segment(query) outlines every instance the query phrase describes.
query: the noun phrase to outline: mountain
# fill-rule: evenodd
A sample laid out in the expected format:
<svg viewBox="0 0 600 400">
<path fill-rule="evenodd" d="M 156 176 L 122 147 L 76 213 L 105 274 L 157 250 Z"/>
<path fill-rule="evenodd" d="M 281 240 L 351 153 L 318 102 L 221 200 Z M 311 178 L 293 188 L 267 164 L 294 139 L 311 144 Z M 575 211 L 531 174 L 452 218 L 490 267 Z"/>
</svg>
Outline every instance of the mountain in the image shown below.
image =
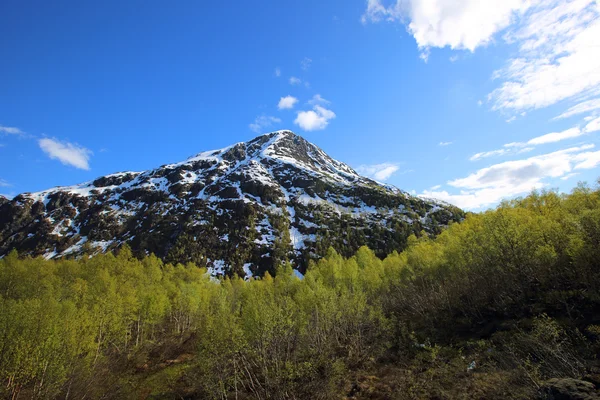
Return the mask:
<svg viewBox="0 0 600 400">
<path fill-rule="evenodd" d="M 451 205 L 415 197 L 392 186 L 382 184 L 361 176 L 347 165 L 331 158 L 318 147 L 289 131 L 278 131 L 218 150 L 200 153 L 182 162 L 142 172 L 122 172 L 101 177 L 91 182 L 34 193 L 24 193 L 11 200 L 0 198 L 0 257 L 15 248 L 22 254 L 52 258 L 110 251 L 127 242 L 136 254 L 153 254 L 172 262 L 192 261 L 207 267 L 213 274 L 236 273 L 247 276 L 272 271 L 282 260 L 290 260 L 297 270 L 304 271 L 309 259 L 322 256 L 330 246 L 345 255 L 351 255 L 360 246 L 367 245 L 381 255 L 404 248 L 408 235 L 424 231 L 434 235 L 450 222 L 460 220 L 465 214 Z"/>
</svg>

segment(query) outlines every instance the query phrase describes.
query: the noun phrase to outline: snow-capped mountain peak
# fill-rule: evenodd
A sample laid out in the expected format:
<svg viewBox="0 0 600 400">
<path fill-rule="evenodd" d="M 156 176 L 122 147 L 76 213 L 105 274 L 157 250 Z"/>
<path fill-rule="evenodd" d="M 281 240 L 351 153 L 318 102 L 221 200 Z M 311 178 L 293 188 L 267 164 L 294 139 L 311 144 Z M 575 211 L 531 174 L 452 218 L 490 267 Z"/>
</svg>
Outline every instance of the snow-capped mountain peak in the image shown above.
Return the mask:
<svg viewBox="0 0 600 400">
<path fill-rule="evenodd" d="M 299 269 L 305 268 L 307 259 L 318 257 L 330 245 L 342 252 L 350 252 L 365 244 L 378 251 L 402 250 L 408 234 L 425 230 L 435 233 L 451 220 L 461 219 L 462 212 L 450 206 L 415 198 L 395 188 L 375 182 L 356 173 L 351 167 L 328 156 L 323 150 L 290 131 L 276 131 L 218 150 L 202 152 L 182 162 L 164 165 L 149 171 L 110 174 L 82 184 L 19 195 L 11 201 L 0 202 L 0 256 L 14 248 L 25 253 L 49 258 L 107 251 L 127 243 L 137 252 L 152 252 L 171 261 L 181 262 L 191 260 L 209 267 L 213 273 L 263 273 L 287 258 Z"/>
</svg>

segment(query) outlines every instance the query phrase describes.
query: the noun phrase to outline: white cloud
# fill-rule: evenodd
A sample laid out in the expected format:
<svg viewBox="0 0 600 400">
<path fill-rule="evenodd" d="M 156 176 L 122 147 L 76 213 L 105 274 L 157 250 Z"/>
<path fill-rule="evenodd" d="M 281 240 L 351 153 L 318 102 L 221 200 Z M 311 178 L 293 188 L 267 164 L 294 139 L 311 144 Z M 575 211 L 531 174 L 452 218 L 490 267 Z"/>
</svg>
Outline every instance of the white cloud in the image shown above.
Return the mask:
<svg viewBox="0 0 600 400">
<path fill-rule="evenodd" d="M 311 67 L 312 61 L 312 59 L 305 57 L 301 62 L 301 66 L 303 70 L 307 70 Z"/>
<path fill-rule="evenodd" d="M 302 80 L 296 77 L 292 76 L 291 78 L 290 76 L 289 83 L 292 85 L 298 85 L 302 83 Z"/>
<path fill-rule="evenodd" d="M 476 161 L 481 159 L 490 157 L 495 156 L 503 155 L 509 152 L 510 150 L 503 149 L 499 149 L 499 150 L 490 151 L 477 153 L 472 156 L 469 160 L 472 161 Z"/>
<path fill-rule="evenodd" d="M 308 101 L 309 104 L 314 105 L 327 105 L 331 104 L 331 102 L 323 98 L 320 94 L 315 94 L 312 99 Z"/>
<path fill-rule="evenodd" d="M 380 0 L 367 0 L 367 9 L 362 18 L 363 23 L 385 20 L 390 21 L 401 21 L 408 20 L 407 30 L 412 34 L 420 48 L 426 49 L 430 47 L 444 47 L 448 46 L 453 49 L 463 49 L 474 51 L 477 47 L 487 45 L 493 38 L 494 34 L 510 25 L 516 13 L 520 13 L 527 9 L 530 2 L 525 0 L 398 0 L 390 6 L 384 6 Z"/>
<path fill-rule="evenodd" d="M 535 186 L 523 185 L 520 187 L 514 187 L 514 193 L 506 192 L 505 188 L 493 189 L 486 189 L 475 191 L 462 191 L 458 194 L 452 194 L 447 191 L 425 190 L 419 195 L 419 197 L 436 199 L 444 201 L 466 210 L 475 210 L 480 209 L 486 206 L 490 206 L 497 203 L 504 198 L 528 192 L 536 188 Z"/>
<path fill-rule="evenodd" d="M 597 50 L 600 33 L 600 10 L 596 0 L 535 0 L 533 6 L 503 38 L 508 42 L 518 44 L 518 51 L 516 56 L 508 61 L 504 68 L 494 73 L 494 77 L 501 80 L 500 86 L 488 96 L 495 110 L 520 111 L 545 107 L 567 99 L 576 99 L 600 93 L 600 54 Z M 572 110 L 564 113 L 568 115 L 578 110 Z"/>
<path fill-rule="evenodd" d="M 292 109 L 298 101 L 298 99 L 292 96 L 288 95 L 289 96 L 281 97 L 279 102 L 278 104 L 278 108 L 279 110 L 288 109 Z"/>
<path fill-rule="evenodd" d="M 394 5 L 386 7 L 382 5 L 380 0 L 367 0 L 367 9 L 361 18 L 361 22 L 365 24 L 368 22 L 379 22 L 382 20 L 386 20 L 390 22 L 402 19 L 403 10 L 399 1 Z"/>
<path fill-rule="evenodd" d="M 525 144 L 532 145 L 537 145 L 551 143 L 573 138 L 578 137 L 584 134 L 578 127 L 574 127 L 561 132 L 555 132 L 543 135 L 530 140 Z"/>
<path fill-rule="evenodd" d="M 421 196 L 437 198 L 467 209 L 476 209 L 494 204 L 505 198 L 525 194 L 533 189 L 547 186 L 546 179 L 555 178 L 563 178 L 575 170 L 596 168 L 600 163 L 600 151 L 587 151 L 594 148 L 594 145 L 579 146 L 525 159 L 500 163 L 479 170 L 464 178 L 448 181 L 449 185 L 459 189 L 459 193 L 454 194 L 444 191 L 425 190 Z"/>
<path fill-rule="evenodd" d="M 430 49 L 446 47 L 473 51 L 498 39 L 515 46 L 517 50 L 501 69 L 495 72 L 493 76 L 498 82 L 498 87 L 487 96 L 494 110 L 520 113 L 529 109 L 543 108 L 565 100 L 583 101 L 600 94 L 600 53 L 598 49 L 600 33 L 600 2 L 594 0 L 395 0 L 389 5 L 383 5 L 383 0 L 368 0 L 366 10 L 362 18 L 363 22 L 393 21 L 405 23 L 408 31 L 415 39 L 422 55 L 425 59 Z M 566 111 L 561 118 L 581 112 L 593 103 Z"/>
<path fill-rule="evenodd" d="M 564 140 L 575 138 L 584 135 L 587 131 L 582 130 L 578 127 L 574 127 L 560 132 L 555 132 L 547 134 L 533 138 L 526 142 L 515 142 L 509 143 L 504 145 L 505 148 L 510 148 L 530 146 L 535 146 L 544 144 L 553 143 Z"/>
<path fill-rule="evenodd" d="M 516 154 L 521 154 L 533 151 L 536 148 L 532 147 L 524 147 L 526 148 L 522 148 L 516 152 L 518 153 Z"/>
<path fill-rule="evenodd" d="M 89 170 L 89 161 L 90 157 L 93 153 L 87 148 L 67 142 L 61 142 L 55 139 L 43 138 L 38 141 L 38 143 L 41 149 L 52 159 L 58 160 L 65 165 L 69 165 L 80 169 Z"/>
<path fill-rule="evenodd" d="M 17 135 L 21 135 L 25 133 L 26 132 L 24 132 L 18 128 L 14 127 L 9 127 L 1 125 L 0 126 L 0 133 L 10 134 Z"/>
<path fill-rule="evenodd" d="M 263 115 L 256 117 L 254 122 L 249 125 L 250 129 L 256 133 L 262 133 L 264 129 L 271 127 L 274 123 L 281 123 L 281 119 L 271 116 L 267 116 Z"/>
<path fill-rule="evenodd" d="M 595 98 L 597 99 L 587 100 L 577 104 L 571 107 L 566 111 L 560 115 L 553 119 L 558 119 L 567 118 L 576 115 L 592 111 L 599 110 L 600 108 L 600 98 Z"/>
<path fill-rule="evenodd" d="M 580 152 L 594 147 L 592 144 L 587 146 L 575 147 L 522 160 L 510 161 L 505 162 L 481 169 L 465 178 L 458 179 L 448 182 L 452 186 L 459 188 L 474 189 L 480 189 L 493 187 L 508 184 L 512 185 L 522 183 L 532 179 L 536 179 L 541 175 L 545 176 L 558 177 L 571 170 L 571 163 L 573 160 L 573 153 Z"/>
<path fill-rule="evenodd" d="M 281 70 L 278 66 L 277 69 L 276 67 L 274 73 L 276 77 L 280 77 L 281 75 Z"/>
<path fill-rule="evenodd" d="M 6 180 L 0 178 L 0 187 L 9 187 L 13 185 L 9 184 Z"/>
<path fill-rule="evenodd" d="M 595 119 L 594 119 L 589 122 L 584 129 L 585 132 L 588 133 L 594 132 L 600 130 L 600 117 Z"/>
<path fill-rule="evenodd" d="M 399 165 L 392 163 L 381 163 L 383 164 L 365 165 L 361 165 L 356 169 L 359 174 L 366 176 L 373 179 L 377 181 L 385 181 L 389 178 L 395 173 L 399 170 Z"/>
<path fill-rule="evenodd" d="M 470 158 L 471 161 L 475 161 L 486 157 L 503 155 L 512 153 L 514 150 L 518 154 L 525 153 L 534 150 L 534 146 L 557 142 L 578 137 L 593 131 L 593 129 L 600 130 L 600 119 L 599 117 L 596 123 L 596 120 L 589 123 L 583 131 L 578 127 L 571 128 L 564 131 L 551 133 L 533 138 L 526 142 L 514 142 L 505 144 L 503 149 L 477 153 Z"/>
<path fill-rule="evenodd" d="M 453 142 L 449 141 L 447 142 L 441 142 L 440 141 L 439 146 L 448 146 L 453 144 Z"/>
<path fill-rule="evenodd" d="M 326 128 L 328 125 L 330 120 L 335 118 L 336 116 L 334 112 L 319 105 L 315 105 L 312 110 L 306 111 L 302 111 L 298 112 L 297 117 L 294 122 L 297 125 L 304 130 L 307 131 L 321 130 Z"/>
<path fill-rule="evenodd" d="M 573 159 L 578 163 L 574 167 L 575 170 L 584 169 L 590 169 L 594 168 L 600 164 L 600 151 L 593 152 L 586 152 L 577 154 Z"/>
<path fill-rule="evenodd" d="M 441 188 L 441 185 L 436 185 L 432 187 L 431 186 L 431 190 L 437 190 Z"/>
<path fill-rule="evenodd" d="M 572 173 L 568 174 L 560 178 L 562 180 L 567 180 L 571 178 L 580 174 L 581 173 Z"/>
</svg>

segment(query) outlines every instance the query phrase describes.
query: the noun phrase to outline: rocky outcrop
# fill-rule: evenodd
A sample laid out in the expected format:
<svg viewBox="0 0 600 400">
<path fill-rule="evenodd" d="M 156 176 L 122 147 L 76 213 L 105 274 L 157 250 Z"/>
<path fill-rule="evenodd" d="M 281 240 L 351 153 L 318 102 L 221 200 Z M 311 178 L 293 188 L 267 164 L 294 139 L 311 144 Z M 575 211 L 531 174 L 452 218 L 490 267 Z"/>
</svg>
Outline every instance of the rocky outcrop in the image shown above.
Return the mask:
<svg viewBox="0 0 600 400">
<path fill-rule="evenodd" d="M 547 381 L 543 388 L 545 399 L 550 400 L 600 400 L 600 392 L 596 389 L 595 385 L 589 382 L 570 378 L 555 378 Z"/>
</svg>

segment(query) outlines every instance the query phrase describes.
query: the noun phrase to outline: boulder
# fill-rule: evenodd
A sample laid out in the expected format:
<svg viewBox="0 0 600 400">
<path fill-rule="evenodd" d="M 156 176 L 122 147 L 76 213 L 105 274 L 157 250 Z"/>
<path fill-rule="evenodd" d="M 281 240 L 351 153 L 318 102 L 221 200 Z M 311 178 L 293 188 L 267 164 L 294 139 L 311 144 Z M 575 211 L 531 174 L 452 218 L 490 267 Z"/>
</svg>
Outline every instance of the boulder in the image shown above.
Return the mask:
<svg viewBox="0 0 600 400">
<path fill-rule="evenodd" d="M 547 381 L 544 386 L 543 389 L 545 396 L 544 398 L 548 400 L 600 400 L 600 393 L 592 383 L 576 379 L 568 378 L 554 378 Z"/>
</svg>

